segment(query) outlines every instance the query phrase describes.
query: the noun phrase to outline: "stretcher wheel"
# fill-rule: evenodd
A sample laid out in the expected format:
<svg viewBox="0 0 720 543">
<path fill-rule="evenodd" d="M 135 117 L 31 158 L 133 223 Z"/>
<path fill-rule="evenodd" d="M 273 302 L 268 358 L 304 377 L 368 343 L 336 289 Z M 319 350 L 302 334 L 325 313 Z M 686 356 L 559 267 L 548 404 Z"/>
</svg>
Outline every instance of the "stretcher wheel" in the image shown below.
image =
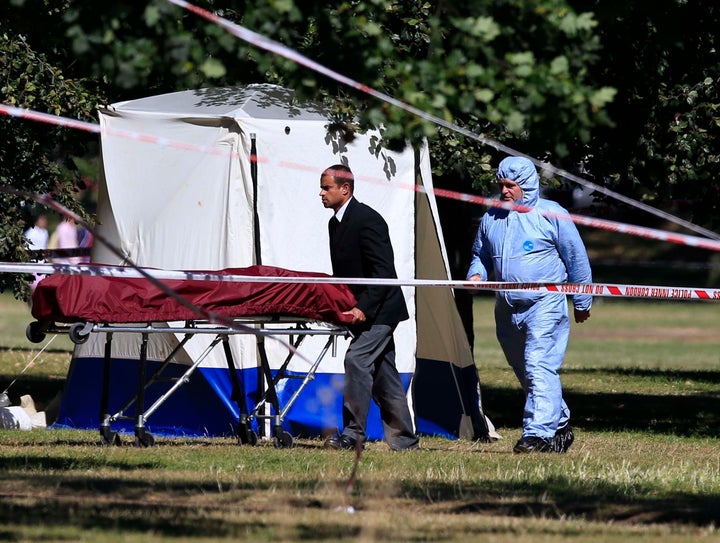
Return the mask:
<svg viewBox="0 0 720 543">
<path fill-rule="evenodd" d="M 103 427 L 100 431 L 102 445 L 107 446 L 121 446 L 121 440 L 119 434 L 110 430 L 109 428 Z"/>
<path fill-rule="evenodd" d="M 89 338 L 90 331 L 88 323 L 77 322 L 79 323 L 73 323 L 69 328 L 68 334 L 73 343 L 78 344 L 82 344 L 86 342 Z"/>
<path fill-rule="evenodd" d="M 142 447 L 146 448 L 154 446 L 155 442 L 154 437 L 152 434 L 143 431 L 136 435 L 134 442 L 135 447 Z"/>
<path fill-rule="evenodd" d="M 26 328 L 26 336 L 29 341 L 33 343 L 39 343 L 43 341 L 46 337 L 44 325 L 37 321 L 28 324 Z"/>
<path fill-rule="evenodd" d="M 237 432 L 239 444 L 247 444 L 252 446 L 256 445 L 258 441 L 258 437 L 255 431 L 243 424 L 240 424 Z"/>
<path fill-rule="evenodd" d="M 293 438 L 291 434 L 282 430 L 276 433 L 275 442 L 275 448 L 293 448 Z"/>
</svg>

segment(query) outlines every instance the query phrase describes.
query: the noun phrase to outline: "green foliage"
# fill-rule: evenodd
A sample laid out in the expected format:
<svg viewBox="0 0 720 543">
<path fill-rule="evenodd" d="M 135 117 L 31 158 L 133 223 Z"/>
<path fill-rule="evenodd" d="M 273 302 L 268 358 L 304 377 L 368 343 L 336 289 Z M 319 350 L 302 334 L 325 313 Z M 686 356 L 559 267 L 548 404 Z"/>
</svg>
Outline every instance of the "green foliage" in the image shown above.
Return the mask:
<svg viewBox="0 0 720 543">
<path fill-rule="evenodd" d="M 603 45 L 603 62 L 595 65 L 592 78 L 619 89 L 618 95 L 607 111 L 617 124 L 616 128 L 595 130 L 591 155 L 585 165 L 601 181 L 611 184 L 612 188 L 678 214 L 686 219 L 716 231 L 720 228 L 720 192 L 717 181 L 720 174 L 717 150 L 720 144 L 720 96 L 717 85 L 720 80 L 720 61 L 717 54 L 720 43 L 717 32 L 720 21 L 720 7 L 715 3 L 688 2 L 681 0 L 663 0 L 652 4 L 632 2 L 611 3 L 594 0 L 580 4 L 596 13 Z"/>
<path fill-rule="evenodd" d="M 525 151 L 545 156 L 565 156 L 584 145 L 594 124 L 607 122 L 599 88 L 586 83 L 590 65 L 597 60 L 598 42 L 592 34 L 594 19 L 591 13 L 575 13 L 565 0 L 547 0 L 535 2 L 474 0 L 459 5 L 412 0 L 322 3 L 287 0 L 259 3 L 200 0 L 194 3 L 288 46 L 349 77 L 477 133 L 515 145 L 522 143 Z M 335 125 L 348 132 L 374 126 L 383 126 L 383 147 L 395 149 L 422 138 L 430 137 L 435 174 L 483 189 L 490 179 L 491 150 L 456 134 L 440 131 L 431 123 L 319 75 L 285 59 L 245 43 L 218 26 L 162 0 L 140 3 L 110 3 L 99 10 L 91 0 L 15 0 L 0 18 L 8 37 L 2 49 L 21 43 L 10 66 L 4 64 L 3 102 L 79 118 L 91 118 L 95 103 L 120 100 L 190 88 L 244 84 L 260 81 L 282 84 L 296 89 L 301 97 L 325 101 L 333 108 Z M 35 190 L 54 190 L 68 202 L 72 193 L 70 180 L 61 185 L 58 159 L 69 154 L 69 132 L 6 119 L 7 132 L 21 150 L 23 170 L 4 174 L 8 182 Z M 12 235 L 5 238 L 4 257 L 14 260 L 24 260 L 18 220 L 10 220 Z M 22 82 L 21 66 L 36 79 L 31 84 Z M 81 87 L 84 81 L 92 81 L 96 87 Z M 7 156 L 2 164 L 13 166 Z"/>
<path fill-rule="evenodd" d="M 610 122 L 603 108 L 613 95 L 601 86 L 595 88 L 587 82 L 592 62 L 598 61 L 599 41 L 591 34 L 596 23 L 591 13 L 574 13 L 566 1 L 524 2 L 511 1 L 497 2 L 477 0 L 454 5 L 414 1 L 340 3 L 318 6 L 296 1 L 293 5 L 304 14 L 299 25 L 289 11 L 282 12 L 261 6 L 245 14 L 241 23 L 280 42 L 299 48 L 303 54 L 397 99 L 487 137 L 522 147 L 524 151 L 545 157 L 564 158 L 585 148 L 594 125 Z M 277 81 L 310 96 L 348 96 L 353 106 L 348 113 L 348 100 L 343 100 L 344 121 L 359 113 L 359 128 L 381 124 L 384 128 L 384 145 L 393 148 L 430 136 L 435 175 L 442 177 L 463 178 L 466 190 L 472 185 L 486 189 L 491 178 L 487 173 L 492 150 L 473 140 L 439 131 L 435 125 L 355 91 L 336 87 L 326 79 L 294 67 L 288 69 L 285 61 L 258 50 L 254 55 L 264 72 L 277 75 Z"/>
<path fill-rule="evenodd" d="M 51 193 L 63 204 L 78 209 L 72 197 L 76 179 L 72 171 L 72 163 L 67 160 L 68 156 L 82 148 L 88 139 L 68 129 L 48 127 L 39 123 L 2 117 L 0 121 L 0 184 L 28 192 Z M 22 36 L 13 36 L 3 33 L 0 38 L 0 100 L 7 105 L 36 110 L 83 120 L 93 120 L 96 97 L 82 82 L 66 78 L 60 69 L 50 64 L 44 55 L 34 51 Z M 0 194 L 0 261 L 28 261 L 23 231 L 32 223 L 31 213 L 35 203 L 30 199 Z M 19 298 L 27 295 L 27 283 L 21 278 L 0 274 L 0 290 L 11 288 Z"/>
<path fill-rule="evenodd" d="M 310 3 L 285 0 L 250 6 L 238 3 L 229 10 L 224 2 L 195 2 L 259 33 L 297 49 L 304 54 L 363 83 L 466 128 L 498 138 L 512 138 L 522 142 L 542 141 L 541 154 L 567 153 L 571 147 L 555 126 L 576 124 L 580 145 L 595 122 L 605 122 L 595 89 L 585 84 L 586 64 L 596 58 L 597 42 L 592 39 L 593 16 L 588 13 L 574 14 L 564 0 L 524 3 L 515 1 L 495 2 L 476 0 L 457 7 L 420 1 Z M 71 46 L 58 46 L 59 57 L 76 71 L 105 82 L 109 95 L 148 94 L 209 85 L 240 84 L 261 80 L 284 84 L 313 99 L 323 97 L 335 105 L 336 120 L 345 123 L 359 115 L 358 129 L 383 124 L 386 147 L 395 148 L 438 133 L 435 125 L 328 80 L 289 61 L 244 43 L 224 30 L 162 0 L 154 0 L 144 6 L 113 4 L 98 12 L 85 0 L 65 0 L 51 17 Z M 470 156 L 462 168 L 467 179 L 482 179 L 487 154 L 476 141 L 462 141 Z M 441 139 L 432 141 L 437 173 L 456 172 Z M 548 103 L 553 105 L 552 115 L 548 115 Z"/>
</svg>

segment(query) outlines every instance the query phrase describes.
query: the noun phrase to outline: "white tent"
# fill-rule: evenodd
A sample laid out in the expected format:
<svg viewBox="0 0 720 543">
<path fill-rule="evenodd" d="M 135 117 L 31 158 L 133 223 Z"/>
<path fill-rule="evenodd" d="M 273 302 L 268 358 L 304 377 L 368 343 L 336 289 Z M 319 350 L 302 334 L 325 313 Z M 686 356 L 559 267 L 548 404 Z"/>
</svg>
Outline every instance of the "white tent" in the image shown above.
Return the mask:
<svg viewBox="0 0 720 543">
<path fill-rule="evenodd" d="M 252 85 L 242 88 L 220 88 L 186 91 L 118 103 L 100 112 L 103 171 L 98 212 L 101 234 L 114 242 L 131 261 L 142 266 L 175 270 L 213 270 L 262 264 L 302 271 L 331 273 L 327 233 L 330 211 L 323 208 L 318 194 L 320 171 L 333 164 L 346 163 L 356 175 L 355 196 L 381 213 L 389 224 L 399 278 L 446 279 L 450 278 L 433 190 L 427 147 L 397 153 L 378 148 L 379 132 L 358 134 L 349 142 L 332 130 L 326 114 L 311 105 L 296 105 L 291 91 L 273 85 Z M 454 437 L 486 438 L 487 428 L 479 399 L 479 382 L 473 359 L 450 289 L 402 287 L 412 316 L 396 329 L 397 361 L 420 434 Z M 204 360 L 195 376 L 154 413 L 147 426 L 152 432 L 188 435 L 231 435 L 239 413 L 231 398 L 229 372 L 223 358 L 211 356 Z M 334 357 L 327 357 L 284 421 L 293 435 L 318 435 L 341 424 L 341 393 L 327 394 L 341 389 L 345 342 Z M 94 334 L 88 342 L 76 347 L 56 425 L 91 428 L 98 425 L 104 334 Z M 112 347 L 110 410 L 117 409 L 137 388 L 138 338 L 116 334 Z M 253 336 L 232 336 L 231 345 L 250 409 L 257 396 L 259 381 L 257 342 Z M 171 334 L 153 334 L 147 352 L 151 364 L 164 359 L 179 341 Z M 172 358 L 178 374 L 204 349 L 203 339 L 189 343 Z M 92 262 L 122 264 L 114 254 L 96 243 Z M 378 410 L 373 406 L 368 428 L 370 438 L 383 438 Z M 325 340 L 311 338 L 301 345 L 310 358 Z M 284 358 L 282 345 L 266 341 L 271 361 Z M 302 360 L 293 360 L 289 369 L 301 375 L 307 368 Z M 295 390 L 291 381 L 279 388 L 281 400 Z M 147 402 L 154 400 L 154 390 L 147 390 Z"/>
</svg>

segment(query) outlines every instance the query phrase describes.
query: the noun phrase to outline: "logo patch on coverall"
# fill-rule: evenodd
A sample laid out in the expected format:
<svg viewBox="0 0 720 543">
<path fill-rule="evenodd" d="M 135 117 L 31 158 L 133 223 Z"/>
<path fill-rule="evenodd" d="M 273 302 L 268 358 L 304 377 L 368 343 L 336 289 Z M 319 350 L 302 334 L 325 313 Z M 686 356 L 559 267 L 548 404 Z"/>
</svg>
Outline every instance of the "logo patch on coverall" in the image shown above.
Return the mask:
<svg viewBox="0 0 720 543">
<path fill-rule="evenodd" d="M 522 246 L 525 251 L 528 252 L 532 251 L 534 247 L 534 243 L 530 240 L 526 240 L 523 244 L 523 246 Z"/>
</svg>

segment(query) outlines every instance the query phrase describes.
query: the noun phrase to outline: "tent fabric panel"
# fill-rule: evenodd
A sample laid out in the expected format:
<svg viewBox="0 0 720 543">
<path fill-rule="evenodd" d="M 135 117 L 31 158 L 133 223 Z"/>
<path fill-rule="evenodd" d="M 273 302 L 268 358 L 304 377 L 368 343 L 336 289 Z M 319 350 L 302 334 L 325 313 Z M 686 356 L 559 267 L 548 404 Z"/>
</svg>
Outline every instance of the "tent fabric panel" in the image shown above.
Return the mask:
<svg viewBox="0 0 720 543">
<path fill-rule="evenodd" d="M 199 117 L 211 118 L 226 117 L 240 118 L 247 117 L 265 119 L 326 120 L 328 115 L 319 106 L 309 103 L 304 104 L 300 107 L 295 105 L 294 94 L 291 90 L 273 84 L 253 84 L 243 87 L 222 87 L 188 90 L 141 98 L 117 103 L 112 106 L 114 110 L 125 115 L 141 114 L 146 116 Z"/>
<path fill-rule="evenodd" d="M 110 356 L 113 360 L 132 359 L 139 359 L 141 338 L 139 333 L 114 332 L 112 336 Z M 149 333 L 146 349 L 146 359 L 152 361 L 163 361 L 167 359 L 179 343 L 180 337 L 172 333 Z M 74 346 L 73 358 L 94 358 L 103 359 L 107 340 L 107 334 L 103 332 L 89 334 L 85 342 Z M 188 366 L 192 364 L 192 360 L 185 349 L 179 349 L 172 358 L 173 363 Z M 155 328 L 161 328 L 161 324 L 157 323 Z"/>
<path fill-rule="evenodd" d="M 156 435 L 199 437 L 208 436 L 232 436 L 237 426 L 237 406 L 230 401 L 230 382 L 225 369 L 226 379 L 207 379 L 200 371 L 194 373 L 192 378 L 165 401 L 146 421 L 146 429 Z M 71 364 L 57 419 L 53 426 L 86 429 L 98 429 L 101 401 L 104 362 L 102 358 L 85 358 L 75 357 Z M 139 361 L 135 359 L 113 359 L 110 366 L 110 378 L 109 410 L 112 415 L 123 407 L 137 392 Z M 258 378 L 257 367 L 239 372 L 245 395 L 256 395 Z M 167 388 L 167 384 L 157 383 L 146 389 L 145 408 L 149 407 Z M 133 433 L 135 420 L 120 419 L 112 424 L 113 430 Z M 184 366 L 170 363 L 163 374 L 169 378 L 177 378 L 188 369 Z M 147 361 L 146 374 L 151 375 L 161 364 L 156 361 Z M 134 404 L 124 414 L 133 418 L 136 409 Z"/>
<path fill-rule="evenodd" d="M 102 154 L 107 191 L 122 252 L 139 265 L 168 269 L 218 269 L 253 265 L 252 196 L 244 180 L 249 176 L 249 159 L 238 161 L 238 156 L 246 156 L 233 119 L 218 119 L 211 123 L 200 124 L 186 120 L 143 117 L 129 118 L 118 115 L 101 114 Z M 145 139 L 131 138 L 123 135 L 137 132 L 147 135 Z M 158 145 L 152 141 L 153 137 L 173 143 Z"/>
<path fill-rule="evenodd" d="M 414 154 L 411 150 L 401 153 L 384 152 L 380 158 L 370 152 L 372 134 L 357 135 L 353 142 L 341 144 L 325 136 L 327 121 L 308 121 L 299 123 L 292 120 L 278 121 L 238 119 L 243 135 L 255 134 L 258 157 L 258 212 L 260 217 L 262 264 L 307 271 L 331 273 L 327 222 L 332 215 L 332 210 L 323 208 L 319 194 L 320 174 L 326 167 L 339 163 L 345 163 L 353 170 L 355 177 L 354 197 L 374 208 L 387 221 L 395 254 L 396 269 L 400 277 L 413 278 L 415 269 L 414 254 Z M 388 164 L 392 165 L 392 173 L 386 173 Z"/>
<path fill-rule="evenodd" d="M 97 218 L 96 223 L 98 228 L 102 228 L 105 239 L 112 240 L 118 247 L 120 242 L 113 210 L 113 206 L 108 194 L 107 185 L 105 178 L 105 171 L 101 151 L 100 156 L 99 179 L 97 194 Z M 114 265 L 120 265 L 124 264 L 122 256 L 117 254 L 103 243 L 95 242 L 92 248 L 92 261 L 99 264 Z"/>
<path fill-rule="evenodd" d="M 283 425 L 284 429 L 298 437 L 308 437 L 327 436 L 342 428 L 342 411 L 343 397 L 342 393 L 344 374 L 316 374 L 315 379 L 308 384 L 288 413 Z M 385 435 L 379 408 L 375 402 L 371 401 L 366 431 L 369 440 L 382 440 Z M 303 374 L 294 374 L 300 379 L 289 379 L 283 382 L 283 386 L 278 388 L 278 397 L 281 407 L 286 404 L 288 400 L 295 392 L 299 388 Z M 401 372 L 400 377 L 405 390 L 408 391 L 412 380 L 412 374 Z"/>
<path fill-rule="evenodd" d="M 460 367 L 474 367 L 474 359 L 456 305 L 452 290 L 432 287 L 419 287 L 415 290 L 418 309 L 418 357 L 437 360 L 446 360 Z M 417 279 L 449 279 L 445 265 L 445 260 L 439 249 L 438 228 L 433 224 L 432 211 L 429 201 L 425 194 L 418 192 L 416 200 L 417 226 L 417 251 L 424 256 L 417 262 Z"/>
<path fill-rule="evenodd" d="M 424 191 L 425 198 L 429 207 L 429 215 L 426 219 L 428 222 L 426 227 L 432 229 L 437 240 L 437 248 L 440 252 L 440 258 L 445 270 L 443 278 L 448 279 L 452 278 L 449 259 L 447 254 L 443 231 L 440 222 L 432 175 L 429 146 L 426 141 L 416 151 L 417 156 L 416 161 L 419 172 L 420 178 Z"/>
<path fill-rule="evenodd" d="M 307 374 L 311 369 L 312 364 L 318 359 L 326 346 L 329 338 L 325 335 L 305 335 L 297 347 L 297 354 L 291 354 L 287 345 L 290 338 L 283 336 L 276 337 L 270 336 L 265 338 L 264 345 L 271 369 L 277 370 L 288 357 L 290 358 L 287 368 L 289 372 L 300 374 Z M 344 374 L 344 357 L 350 342 L 350 337 L 340 336 L 335 337 L 322 358 L 315 373 L 329 373 Z M 307 327 L 311 330 L 323 328 L 312 324 Z M 270 331 L 274 327 L 270 324 L 264 327 Z"/>
</svg>

